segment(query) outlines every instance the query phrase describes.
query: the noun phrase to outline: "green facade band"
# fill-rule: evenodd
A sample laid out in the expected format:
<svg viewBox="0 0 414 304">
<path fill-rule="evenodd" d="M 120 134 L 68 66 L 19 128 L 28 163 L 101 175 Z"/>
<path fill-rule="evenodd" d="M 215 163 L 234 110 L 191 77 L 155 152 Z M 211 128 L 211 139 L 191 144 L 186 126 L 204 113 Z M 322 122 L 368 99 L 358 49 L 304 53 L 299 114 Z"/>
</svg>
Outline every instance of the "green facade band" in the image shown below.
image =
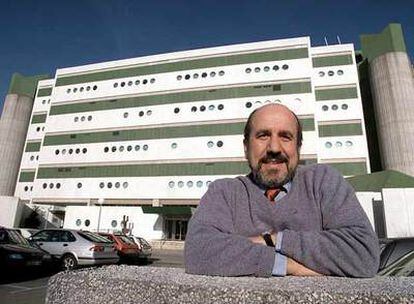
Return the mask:
<svg viewBox="0 0 414 304">
<path fill-rule="evenodd" d="M 246 161 L 241 161 L 239 162 L 226 162 L 204 163 L 185 163 L 163 164 L 156 165 L 152 164 L 132 165 L 102 166 L 59 168 L 39 168 L 38 172 L 37 179 L 64 178 L 88 178 L 111 177 L 139 177 L 162 176 L 177 176 L 200 175 L 225 175 L 246 174 L 250 171 Z"/>
<path fill-rule="evenodd" d="M 367 169 L 366 162 L 344 162 L 342 163 L 331 163 L 327 164 L 337 169 L 344 176 L 349 176 L 366 174 L 367 173 Z"/>
<path fill-rule="evenodd" d="M 311 82 L 306 81 L 304 82 L 295 82 L 272 85 L 252 86 L 195 91 L 187 92 L 145 96 L 137 97 L 80 103 L 61 105 L 56 105 L 51 107 L 49 115 L 54 115 L 76 113 L 116 109 L 139 107 L 157 105 L 192 102 L 247 97 L 255 97 L 277 95 L 291 94 L 312 93 Z"/>
<path fill-rule="evenodd" d="M 362 129 L 362 124 L 360 123 L 354 123 L 350 124 L 340 124 L 324 125 L 320 125 L 318 126 L 319 134 L 320 137 L 341 136 L 346 136 L 361 135 L 363 134 Z"/>
<path fill-rule="evenodd" d="M 150 65 L 99 72 L 92 73 L 74 76 L 61 76 L 56 81 L 56 86 L 60 86 L 113 79 L 138 76 L 151 74 L 155 74 L 196 69 L 208 68 L 262 62 L 271 61 L 297 59 L 304 58 L 308 58 L 308 48 L 297 48 L 295 49 L 282 50 L 256 53 L 233 55 L 190 60 L 159 64 Z"/>
<path fill-rule="evenodd" d="M 38 83 L 38 81 L 49 78 L 49 75 L 24 76 L 18 73 L 14 73 L 12 76 L 8 92 L 8 94 L 21 94 L 32 97 L 33 98 L 35 94 Z"/>
<path fill-rule="evenodd" d="M 199 125 L 174 127 L 153 128 L 133 130 L 122 130 L 86 133 L 75 133 L 63 135 L 50 135 L 45 137 L 43 145 L 47 146 L 86 143 L 115 142 L 121 141 L 142 140 L 193 137 L 227 135 L 238 135 L 243 134 L 245 122 L 240 123 Z M 300 120 L 304 131 L 315 131 L 315 123 L 314 118 L 304 118 Z"/>
<path fill-rule="evenodd" d="M 316 101 L 332 100 L 341 99 L 348 99 L 357 98 L 358 96 L 358 92 L 356 87 L 352 87 L 348 88 L 344 88 L 326 89 L 316 89 L 315 92 L 315 97 Z"/>
<path fill-rule="evenodd" d="M 28 171 L 26 172 L 22 172 L 20 173 L 19 182 L 33 182 L 35 177 L 35 171 Z"/>
<path fill-rule="evenodd" d="M 41 143 L 42 142 L 31 142 L 26 144 L 25 152 L 36 152 L 40 151 Z"/>
<path fill-rule="evenodd" d="M 37 98 L 38 97 L 50 96 L 52 93 L 52 88 L 46 88 L 42 89 L 39 89 L 37 94 Z"/>
<path fill-rule="evenodd" d="M 47 121 L 46 120 L 47 114 L 35 114 L 37 115 L 33 115 L 31 122 L 31 124 L 43 123 Z"/>
<path fill-rule="evenodd" d="M 391 52 L 402 52 L 406 53 L 406 46 L 404 40 L 404 36 L 402 30 L 401 24 L 393 23 L 387 26 L 381 33 L 377 34 L 362 35 L 360 36 L 362 52 L 365 58 L 368 58 L 369 62 L 382 55 Z"/>
<path fill-rule="evenodd" d="M 337 66 L 340 65 L 348 65 L 353 64 L 353 60 L 352 55 L 348 54 L 350 55 L 344 55 L 328 56 L 318 57 L 312 58 L 313 67 Z"/>
</svg>

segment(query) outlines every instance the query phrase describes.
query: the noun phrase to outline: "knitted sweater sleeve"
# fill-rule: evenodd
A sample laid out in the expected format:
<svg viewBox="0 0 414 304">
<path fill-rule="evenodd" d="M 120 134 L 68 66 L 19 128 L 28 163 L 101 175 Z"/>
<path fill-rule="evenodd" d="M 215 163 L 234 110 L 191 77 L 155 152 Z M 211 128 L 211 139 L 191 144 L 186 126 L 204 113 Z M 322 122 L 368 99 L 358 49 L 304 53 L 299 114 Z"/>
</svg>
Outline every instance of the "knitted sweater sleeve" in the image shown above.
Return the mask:
<svg viewBox="0 0 414 304">
<path fill-rule="evenodd" d="M 262 277 L 266 277 L 271 276 L 271 271 L 273 266 L 275 253 L 273 249 L 269 247 L 252 243 L 246 236 L 236 234 L 234 230 L 233 217 L 233 211 L 231 205 L 234 200 L 231 193 L 234 193 L 234 185 L 230 186 L 227 184 L 235 181 L 227 180 L 221 180 L 211 183 L 207 193 L 203 196 L 197 209 L 190 221 L 185 243 L 185 268 L 187 273 L 196 274 L 227 276 L 233 276 L 252 275 Z"/>
<path fill-rule="evenodd" d="M 281 253 L 322 274 L 339 276 L 356 277 L 371 277 L 376 274 L 379 264 L 379 247 L 378 240 L 366 215 L 358 201 L 352 188 L 335 169 L 327 166 L 318 166 L 304 181 L 308 186 L 308 191 L 312 191 L 316 201 L 320 206 L 322 231 L 304 231 L 284 230 Z"/>
</svg>

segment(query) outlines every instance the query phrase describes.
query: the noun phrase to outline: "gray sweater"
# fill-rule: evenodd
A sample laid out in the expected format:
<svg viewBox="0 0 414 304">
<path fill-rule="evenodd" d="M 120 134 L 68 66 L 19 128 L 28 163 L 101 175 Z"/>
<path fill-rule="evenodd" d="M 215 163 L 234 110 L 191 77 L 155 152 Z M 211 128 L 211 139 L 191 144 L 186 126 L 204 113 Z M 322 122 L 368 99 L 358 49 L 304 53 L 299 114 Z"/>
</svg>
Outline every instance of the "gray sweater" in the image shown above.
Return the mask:
<svg viewBox="0 0 414 304">
<path fill-rule="evenodd" d="M 281 253 L 318 272 L 327 275 L 358 277 L 370 277 L 376 274 L 379 263 L 379 247 L 377 238 L 351 187 L 336 170 L 326 165 L 314 165 L 299 167 L 293 180 L 289 193 L 274 205 L 270 204 L 260 188 L 247 177 L 218 180 L 212 183 L 200 203 L 190 222 L 185 244 L 185 265 L 187 273 L 198 274 L 228 276 L 254 275 L 264 277 L 271 276 L 275 255 L 274 248 L 253 243 L 246 237 L 259 235 L 265 231 L 279 232 L 283 230 L 283 238 L 281 246 Z"/>
</svg>

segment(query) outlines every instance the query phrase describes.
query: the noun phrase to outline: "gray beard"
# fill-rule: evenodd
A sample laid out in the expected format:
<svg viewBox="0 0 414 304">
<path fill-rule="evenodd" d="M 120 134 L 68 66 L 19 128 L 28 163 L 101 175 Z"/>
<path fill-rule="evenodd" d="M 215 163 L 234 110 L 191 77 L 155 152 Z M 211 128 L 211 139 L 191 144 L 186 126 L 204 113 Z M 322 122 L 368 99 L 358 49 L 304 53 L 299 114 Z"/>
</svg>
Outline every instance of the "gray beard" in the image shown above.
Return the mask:
<svg viewBox="0 0 414 304">
<path fill-rule="evenodd" d="M 263 175 L 260 171 L 260 168 L 257 169 L 259 170 L 255 170 L 251 168 L 253 179 L 257 185 L 258 184 L 261 187 L 265 189 L 272 188 L 279 188 L 286 184 L 287 183 L 292 180 L 296 172 L 296 167 L 292 170 L 288 170 L 288 172 L 285 178 L 281 181 L 274 180 L 265 178 Z"/>
</svg>

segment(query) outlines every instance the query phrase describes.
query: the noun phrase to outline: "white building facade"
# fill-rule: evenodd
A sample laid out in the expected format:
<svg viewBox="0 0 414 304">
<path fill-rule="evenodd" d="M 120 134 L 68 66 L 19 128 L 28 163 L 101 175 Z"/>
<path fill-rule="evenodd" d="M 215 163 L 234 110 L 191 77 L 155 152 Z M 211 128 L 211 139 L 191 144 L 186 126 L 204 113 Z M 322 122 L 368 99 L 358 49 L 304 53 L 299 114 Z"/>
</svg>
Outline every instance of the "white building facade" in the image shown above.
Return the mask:
<svg viewBox="0 0 414 304">
<path fill-rule="evenodd" d="M 53 79 L 39 81 L 15 193 L 22 201 L 47 207 L 51 225 L 93 230 L 114 230 L 129 229 L 132 233 L 152 239 L 184 240 L 188 219 L 212 180 L 246 174 L 249 170 L 244 157 L 242 141 L 243 128 L 248 116 L 255 108 L 268 103 L 282 103 L 297 113 L 303 127 L 304 138 L 301 153 L 301 163 L 330 163 L 346 176 L 370 173 L 369 156 L 353 44 L 311 47 L 310 37 L 304 37 L 201 49 L 59 69 Z"/>
</svg>

